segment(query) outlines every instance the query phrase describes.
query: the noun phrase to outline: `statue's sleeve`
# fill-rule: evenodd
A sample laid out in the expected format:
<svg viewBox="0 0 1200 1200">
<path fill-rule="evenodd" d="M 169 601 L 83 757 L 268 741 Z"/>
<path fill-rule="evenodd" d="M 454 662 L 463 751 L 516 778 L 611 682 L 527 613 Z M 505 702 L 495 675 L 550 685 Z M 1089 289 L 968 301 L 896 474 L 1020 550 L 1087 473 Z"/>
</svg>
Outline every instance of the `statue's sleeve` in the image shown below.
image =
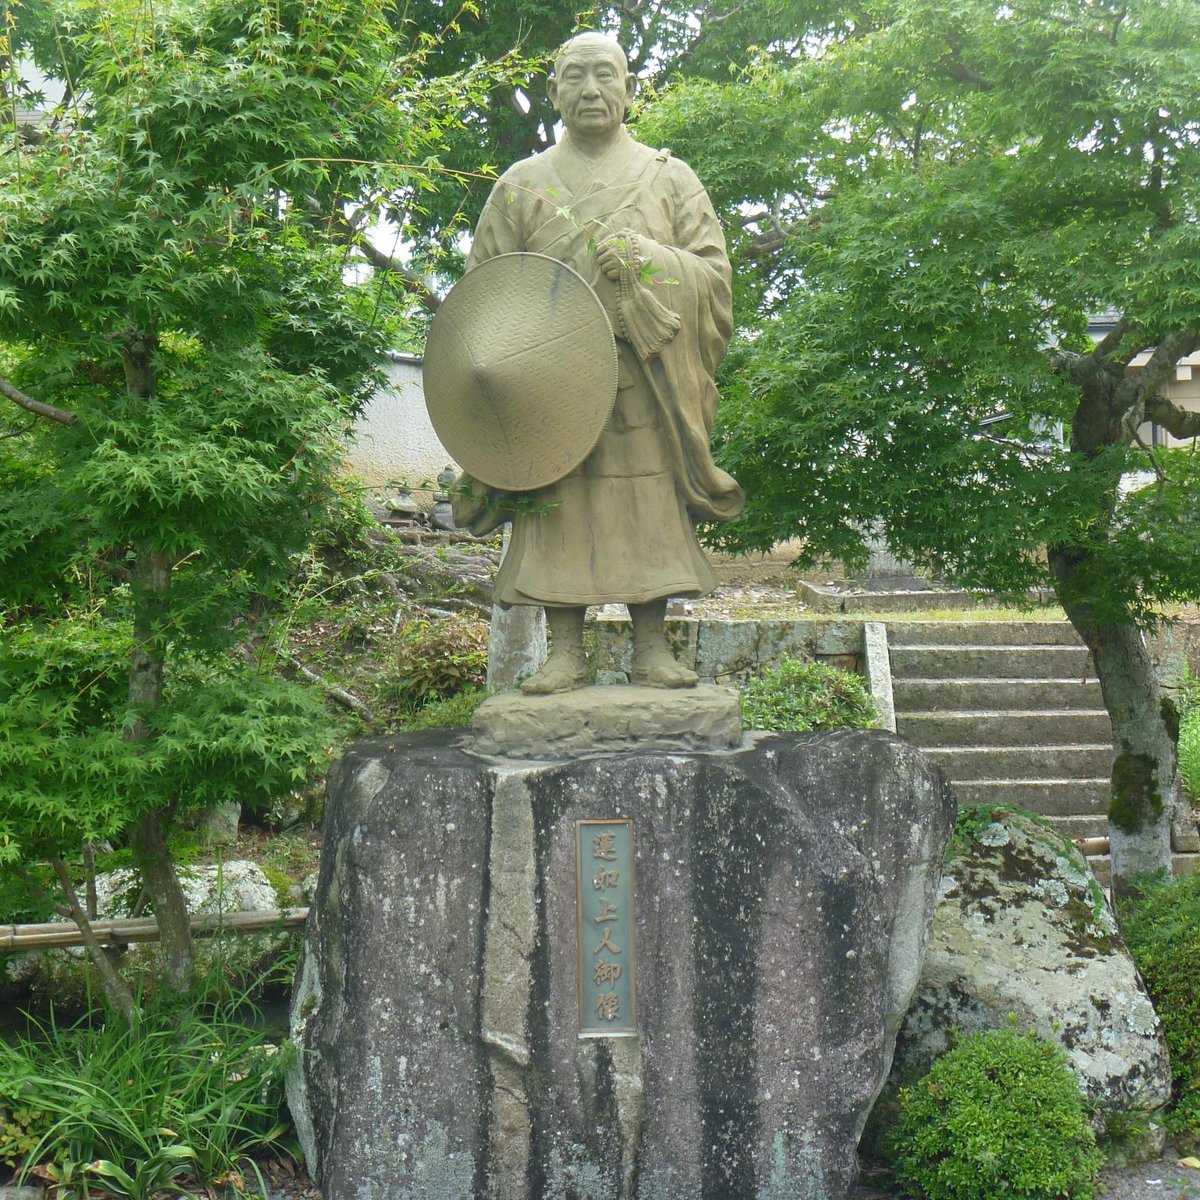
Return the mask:
<svg viewBox="0 0 1200 1200">
<path fill-rule="evenodd" d="M 715 373 L 725 353 L 732 331 L 731 270 L 720 225 L 708 196 L 691 169 L 675 160 L 668 160 L 662 183 L 672 215 L 672 245 L 654 243 L 648 255 L 653 271 L 648 285 L 679 318 L 680 329 L 646 365 L 647 376 L 664 415 L 677 480 L 691 513 L 702 519 L 728 520 L 740 511 L 745 498 L 737 482 L 713 463 L 709 440 L 718 400 Z"/>
<path fill-rule="evenodd" d="M 525 239 L 522 229 L 523 188 L 514 181 L 511 170 L 495 184 L 478 222 L 467 263 L 467 271 L 479 263 L 501 254 L 526 250 Z"/>
</svg>

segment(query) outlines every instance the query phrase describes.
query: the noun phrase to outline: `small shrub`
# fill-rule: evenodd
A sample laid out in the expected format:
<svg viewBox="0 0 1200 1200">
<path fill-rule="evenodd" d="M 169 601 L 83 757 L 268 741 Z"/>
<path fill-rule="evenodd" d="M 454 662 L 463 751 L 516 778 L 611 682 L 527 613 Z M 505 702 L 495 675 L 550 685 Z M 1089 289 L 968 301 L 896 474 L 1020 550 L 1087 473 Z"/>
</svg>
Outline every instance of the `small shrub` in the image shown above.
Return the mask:
<svg viewBox="0 0 1200 1200">
<path fill-rule="evenodd" d="M 921 1081 L 900 1093 L 898 1123 L 887 1140 L 899 1184 L 917 1200 L 996 1200 L 1000 1195 L 1014 1200 L 1091 1199 L 1102 1159 L 1079 1087 L 1061 1050 L 1031 1033 L 1022 1035 L 1012 1030 L 994 1030 L 968 1036 L 940 1058 Z"/>
<path fill-rule="evenodd" d="M 149 1200 L 185 1177 L 216 1186 L 258 1175 L 251 1154 L 290 1152 L 281 1144 L 289 1128 L 283 1104 L 283 1079 L 291 1056 L 266 1042 L 262 1033 L 246 1027 L 246 1008 L 236 1001 L 213 1010 L 161 1004 L 146 1005 L 136 1030 L 120 1024 L 60 1026 L 53 1021 L 11 1042 L 0 1040 L 0 1160 L 15 1167 L 18 1183 L 33 1171 L 60 1184 L 60 1194 L 89 1195 L 89 1187 L 125 1200 Z M 238 1185 L 236 1195 L 268 1196 L 261 1177 L 257 1191 Z"/>
<path fill-rule="evenodd" d="M 750 728 L 796 732 L 822 731 L 843 728 L 868 728 L 878 723 L 878 711 L 864 681 L 856 674 L 825 663 L 786 659 L 776 667 L 768 669 L 740 686 L 744 721 Z"/>
<path fill-rule="evenodd" d="M 1179 717 L 1178 756 L 1180 777 L 1192 801 L 1200 805 L 1200 678 L 1186 664 L 1174 695 Z"/>
<path fill-rule="evenodd" d="M 1190 798 L 1195 804 L 1200 805 L 1200 707 L 1186 713 L 1181 719 L 1178 746 L 1178 755 L 1180 776 Z"/>
<path fill-rule="evenodd" d="M 1138 892 L 1138 899 L 1123 916 L 1122 927 L 1126 942 L 1161 1021 L 1171 1056 L 1175 1104 L 1165 1123 L 1173 1132 L 1200 1138 L 1200 979 L 1195 968 L 1200 959 L 1200 873 L 1170 879 L 1162 878 L 1145 882 Z"/>
<path fill-rule="evenodd" d="M 402 708 L 412 711 L 435 699 L 452 695 L 469 686 L 482 687 L 486 682 L 487 665 L 488 625 L 482 618 L 464 613 L 437 619 L 414 617 L 404 622 L 398 629 L 392 647 L 392 659 L 383 682 L 384 689 Z"/>
<path fill-rule="evenodd" d="M 414 730 L 442 728 L 459 728 L 469 726 L 476 710 L 488 695 L 486 689 L 471 686 L 449 697 L 432 701 L 420 709 L 402 719 L 401 724 L 403 728 Z"/>
</svg>

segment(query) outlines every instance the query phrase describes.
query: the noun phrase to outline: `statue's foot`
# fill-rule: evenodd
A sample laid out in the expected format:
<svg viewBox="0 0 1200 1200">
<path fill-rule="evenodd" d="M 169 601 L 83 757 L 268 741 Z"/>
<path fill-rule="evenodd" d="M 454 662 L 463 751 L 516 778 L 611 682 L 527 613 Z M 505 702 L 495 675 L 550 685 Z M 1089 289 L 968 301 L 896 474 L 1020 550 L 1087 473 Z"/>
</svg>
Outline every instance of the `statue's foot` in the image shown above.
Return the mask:
<svg viewBox="0 0 1200 1200">
<path fill-rule="evenodd" d="M 699 678 L 697 673 L 677 662 L 667 649 L 663 649 L 640 655 L 635 654 L 631 675 L 631 682 L 638 685 L 662 688 L 679 688 L 696 686 Z"/>
<path fill-rule="evenodd" d="M 533 695 L 551 694 L 571 690 L 583 686 L 586 682 L 586 667 L 579 664 L 572 658 L 565 655 L 554 655 L 553 650 L 544 665 L 520 685 L 522 693 Z"/>
</svg>

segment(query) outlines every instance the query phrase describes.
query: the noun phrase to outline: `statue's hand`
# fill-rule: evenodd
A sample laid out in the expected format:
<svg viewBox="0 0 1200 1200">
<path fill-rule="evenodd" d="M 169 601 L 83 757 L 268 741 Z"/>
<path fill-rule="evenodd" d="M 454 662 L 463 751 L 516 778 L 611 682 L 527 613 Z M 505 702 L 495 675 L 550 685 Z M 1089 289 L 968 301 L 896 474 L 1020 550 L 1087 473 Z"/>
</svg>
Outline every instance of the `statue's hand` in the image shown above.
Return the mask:
<svg viewBox="0 0 1200 1200">
<path fill-rule="evenodd" d="M 596 252 L 599 267 L 607 278 L 615 282 L 620 279 L 622 272 L 626 272 L 636 279 L 640 272 L 642 263 L 639 251 L 639 235 L 630 230 L 624 230 L 607 237 L 598 243 Z"/>
</svg>

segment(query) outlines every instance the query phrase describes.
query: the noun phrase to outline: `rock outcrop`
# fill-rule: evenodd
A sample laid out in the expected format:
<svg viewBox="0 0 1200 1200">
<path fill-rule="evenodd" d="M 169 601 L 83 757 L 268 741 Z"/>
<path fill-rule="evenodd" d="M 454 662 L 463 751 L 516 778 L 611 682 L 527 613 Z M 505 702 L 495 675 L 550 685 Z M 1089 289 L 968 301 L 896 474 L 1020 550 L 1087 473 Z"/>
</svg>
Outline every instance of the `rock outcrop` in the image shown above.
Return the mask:
<svg viewBox="0 0 1200 1200">
<path fill-rule="evenodd" d="M 52 997 L 63 1012 L 87 1009 L 100 988 L 94 968 L 84 947 L 18 953 L 0 959 L 0 999 L 33 996 Z M 234 860 L 221 864 L 180 866 L 177 873 L 190 914 L 215 914 L 280 908 L 281 900 L 260 867 L 250 860 Z M 220 970 L 244 978 L 262 972 L 278 955 L 280 947 L 296 934 L 271 929 L 260 933 L 197 939 L 195 949 L 200 972 Z M 97 874 L 95 882 L 98 918 L 127 918 L 138 901 L 142 886 L 139 875 L 130 868 Z M 160 946 L 156 941 L 130 944 L 116 961 L 119 974 L 133 987 L 149 994 L 159 985 Z"/>
<path fill-rule="evenodd" d="M 353 747 L 331 776 L 322 866 L 293 1013 L 293 1033 L 302 1051 L 288 1090 L 310 1166 L 327 1200 L 586 1197 L 842 1200 L 856 1175 L 856 1140 L 889 1067 L 894 1037 L 917 980 L 953 809 L 944 781 L 916 749 L 880 732 L 757 736 L 730 753 L 626 753 L 559 763 L 506 763 L 473 756 L 445 731 L 378 740 Z M 577 1023 L 576 820 L 631 818 L 635 848 L 638 1035 L 581 1039 Z"/>
<path fill-rule="evenodd" d="M 904 1083 L 922 1074 L 949 1045 L 952 1032 L 1004 1027 L 1011 1019 L 1063 1047 L 1102 1126 L 1108 1114 L 1149 1118 L 1170 1099 L 1170 1062 L 1160 1025 L 1100 888 L 1082 855 L 1056 832 L 1031 817 L 1011 811 L 971 809 L 960 826 L 956 853 L 947 866 L 920 983 L 899 1037 L 892 1082 Z"/>
</svg>

